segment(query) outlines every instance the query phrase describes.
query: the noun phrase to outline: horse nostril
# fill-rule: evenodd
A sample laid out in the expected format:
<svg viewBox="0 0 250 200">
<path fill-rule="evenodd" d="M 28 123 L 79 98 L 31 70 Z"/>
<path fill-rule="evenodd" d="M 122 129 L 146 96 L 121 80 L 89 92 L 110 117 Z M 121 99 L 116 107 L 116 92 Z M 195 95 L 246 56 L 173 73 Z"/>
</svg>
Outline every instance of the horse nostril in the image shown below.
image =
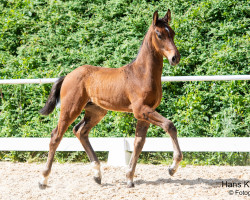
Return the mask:
<svg viewBox="0 0 250 200">
<path fill-rule="evenodd" d="M 176 56 L 173 56 L 172 58 L 172 62 L 175 63 L 176 61 Z"/>
</svg>

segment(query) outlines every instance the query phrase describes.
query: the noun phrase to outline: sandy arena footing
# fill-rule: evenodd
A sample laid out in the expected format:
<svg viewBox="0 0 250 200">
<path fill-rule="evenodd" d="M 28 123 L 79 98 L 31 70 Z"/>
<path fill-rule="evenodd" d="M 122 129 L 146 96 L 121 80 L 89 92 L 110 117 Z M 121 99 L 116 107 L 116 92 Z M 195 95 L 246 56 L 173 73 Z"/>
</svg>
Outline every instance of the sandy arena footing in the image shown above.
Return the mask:
<svg viewBox="0 0 250 200">
<path fill-rule="evenodd" d="M 0 162 L 0 199 L 3 200 L 61 200 L 96 200 L 116 200 L 120 199 L 135 200 L 147 200 L 188 199 L 192 200 L 197 199 L 209 199 L 213 200 L 226 199 L 250 199 L 250 166 L 192 166 L 180 167 L 176 174 L 172 178 L 168 173 L 168 166 L 164 165 L 150 165 L 138 164 L 134 178 L 135 184 L 135 188 L 127 188 L 125 177 L 126 167 L 117 167 L 107 166 L 106 163 L 102 163 L 102 185 L 97 185 L 93 179 L 90 164 L 74 163 L 75 164 L 63 163 L 65 164 L 54 163 L 51 174 L 49 178 L 48 187 L 44 190 L 39 189 L 38 182 L 41 177 L 41 172 L 46 164 L 28 163 L 22 163 Z"/>
</svg>

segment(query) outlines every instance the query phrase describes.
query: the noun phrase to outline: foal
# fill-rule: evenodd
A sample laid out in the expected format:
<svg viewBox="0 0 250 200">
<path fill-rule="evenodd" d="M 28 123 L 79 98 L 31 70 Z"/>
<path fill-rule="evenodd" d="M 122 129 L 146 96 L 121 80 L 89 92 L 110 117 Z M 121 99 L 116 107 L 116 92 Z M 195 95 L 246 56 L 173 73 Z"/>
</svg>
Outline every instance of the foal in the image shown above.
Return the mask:
<svg viewBox="0 0 250 200">
<path fill-rule="evenodd" d="M 166 57 L 171 65 L 175 65 L 179 63 L 180 59 L 180 55 L 174 43 L 174 32 L 169 25 L 171 18 L 171 13 L 169 9 L 163 18 L 159 19 L 157 10 L 153 16 L 153 21 L 144 39 L 137 57 L 133 62 L 120 68 L 105 68 L 87 65 L 82 66 L 69 73 L 66 77 L 62 77 L 54 83 L 47 101 L 44 107 L 40 111 L 41 114 L 46 115 L 51 114 L 60 98 L 61 102 L 61 111 L 57 127 L 52 131 L 48 157 L 45 170 L 43 172 L 43 178 L 39 185 L 42 188 L 46 188 L 48 177 L 50 173 L 55 152 L 64 134 L 72 122 L 79 116 L 84 108 L 85 114 L 84 119 L 73 128 L 73 132 L 80 141 L 93 165 L 94 171 L 94 180 L 101 185 L 101 178 L 100 163 L 89 141 L 88 136 L 91 129 L 107 114 L 107 110 L 109 110 L 133 113 L 137 121 L 134 145 L 134 150 L 129 164 L 129 168 L 126 174 L 128 188 L 134 186 L 133 179 L 137 161 L 144 144 L 147 131 L 150 123 L 162 127 L 170 136 L 173 144 L 174 154 L 173 163 L 169 169 L 170 176 L 175 173 L 182 158 L 182 154 L 177 139 L 177 130 L 173 123 L 155 111 L 161 100 L 162 96 L 161 79 L 163 64 L 163 56 Z"/>
</svg>

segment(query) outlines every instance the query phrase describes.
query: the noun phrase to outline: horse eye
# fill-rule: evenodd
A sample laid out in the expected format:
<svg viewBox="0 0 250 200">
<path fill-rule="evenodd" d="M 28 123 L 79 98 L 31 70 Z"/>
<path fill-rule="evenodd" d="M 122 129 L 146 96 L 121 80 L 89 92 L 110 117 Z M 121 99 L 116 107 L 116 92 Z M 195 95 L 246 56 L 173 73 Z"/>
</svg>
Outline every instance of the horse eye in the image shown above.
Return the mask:
<svg viewBox="0 0 250 200">
<path fill-rule="evenodd" d="M 156 30 L 157 37 L 160 39 L 162 39 L 162 35 L 157 31 Z"/>
</svg>

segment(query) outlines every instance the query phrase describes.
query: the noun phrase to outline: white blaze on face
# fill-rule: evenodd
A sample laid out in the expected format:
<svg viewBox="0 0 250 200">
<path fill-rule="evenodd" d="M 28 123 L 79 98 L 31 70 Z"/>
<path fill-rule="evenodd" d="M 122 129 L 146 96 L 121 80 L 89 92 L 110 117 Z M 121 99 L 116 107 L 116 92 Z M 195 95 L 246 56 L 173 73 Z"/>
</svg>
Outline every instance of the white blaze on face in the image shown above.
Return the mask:
<svg viewBox="0 0 250 200">
<path fill-rule="evenodd" d="M 171 60 L 174 55 L 175 57 L 175 52 L 176 54 L 175 50 L 170 49 L 172 50 L 165 50 L 164 48 L 163 53 L 166 58 L 168 58 L 168 59 L 171 64 L 172 61 Z"/>
<path fill-rule="evenodd" d="M 169 27 L 165 27 L 165 29 L 170 35 L 170 32 L 168 28 Z"/>
</svg>

